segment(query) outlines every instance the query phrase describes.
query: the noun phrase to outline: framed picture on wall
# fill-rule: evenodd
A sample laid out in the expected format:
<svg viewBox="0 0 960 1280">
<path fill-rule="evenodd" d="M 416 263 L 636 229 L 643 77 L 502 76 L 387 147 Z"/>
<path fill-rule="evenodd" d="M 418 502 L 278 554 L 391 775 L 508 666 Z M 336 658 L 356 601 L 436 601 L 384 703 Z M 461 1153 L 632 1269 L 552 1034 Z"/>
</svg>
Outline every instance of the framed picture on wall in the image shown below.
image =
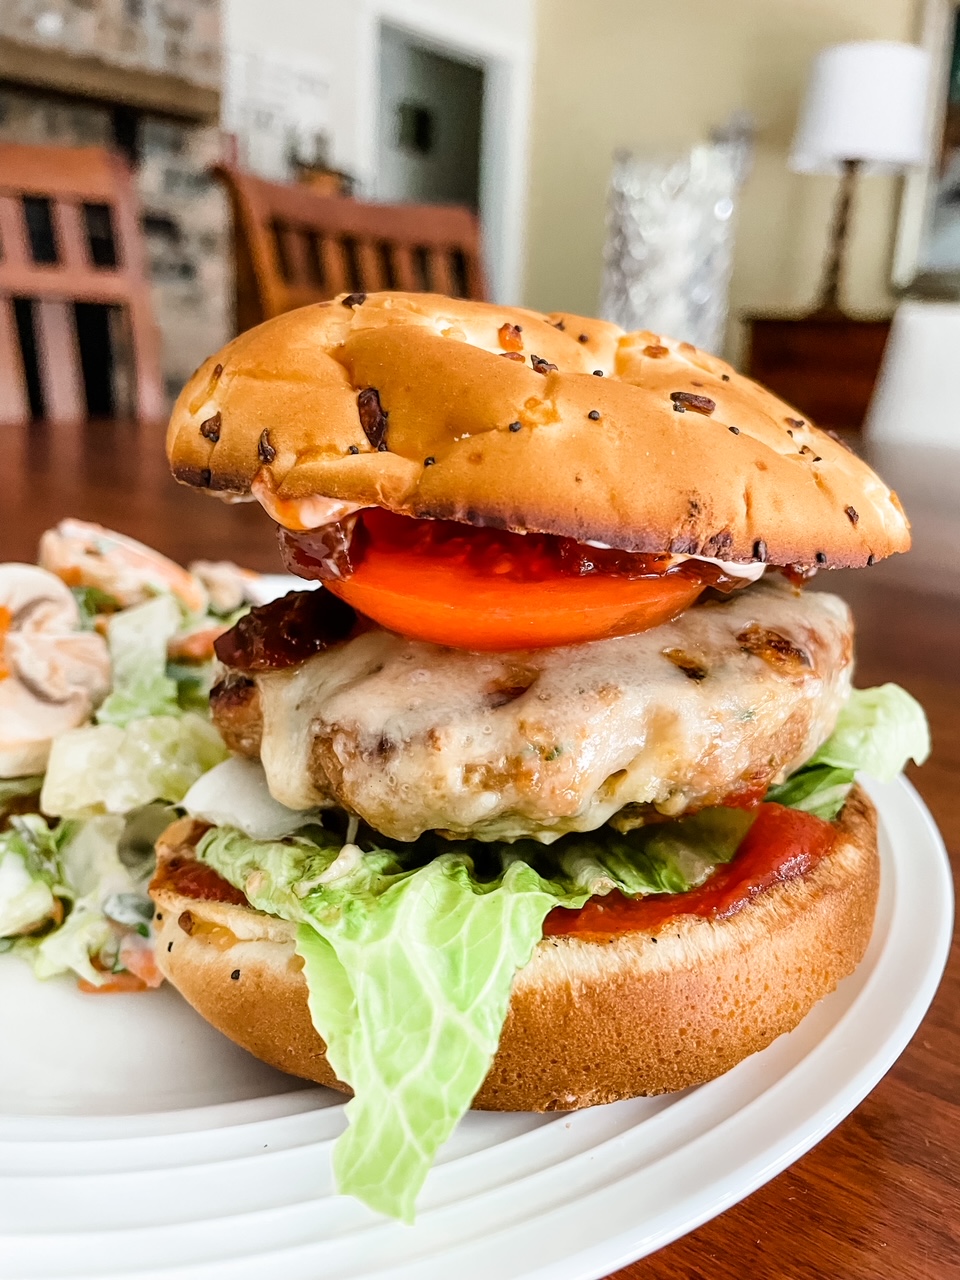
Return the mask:
<svg viewBox="0 0 960 1280">
<path fill-rule="evenodd" d="M 928 119 L 930 142 L 929 165 L 904 180 L 893 258 L 892 279 L 895 289 L 942 297 L 960 297 L 960 0 L 925 0 L 922 13 L 921 44 L 931 52 L 933 64 Z"/>
</svg>

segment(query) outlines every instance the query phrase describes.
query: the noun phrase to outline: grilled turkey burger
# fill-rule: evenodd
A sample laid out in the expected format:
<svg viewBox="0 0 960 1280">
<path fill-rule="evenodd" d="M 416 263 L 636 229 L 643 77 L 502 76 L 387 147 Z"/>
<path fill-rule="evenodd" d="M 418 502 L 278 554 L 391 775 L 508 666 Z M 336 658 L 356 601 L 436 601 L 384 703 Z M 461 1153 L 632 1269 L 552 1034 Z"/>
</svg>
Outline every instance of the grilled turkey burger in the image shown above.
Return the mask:
<svg viewBox="0 0 960 1280">
<path fill-rule="evenodd" d="M 186 816 L 164 835 L 154 887 L 162 971 L 209 1021 L 272 1065 L 355 1093 L 334 1158 L 340 1188 L 407 1219 L 435 1152 L 466 1108 L 563 1110 L 706 1082 L 791 1028 L 860 961 L 870 934 L 879 885 L 875 814 L 853 771 L 889 776 L 927 751 L 923 712 L 897 687 L 851 692 L 853 626 L 844 603 L 801 586 L 816 569 L 865 566 L 909 546 L 908 524 L 895 496 L 858 457 L 719 359 L 650 332 L 629 334 L 600 321 L 416 294 L 356 294 L 287 314 L 241 336 L 201 366 L 179 398 L 169 427 L 168 452 L 176 479 L 228 500 L 258 499 L 276 522 L 285 562 L 294 573 L 323 584 L 252 611 L 217 643 L 223 670 L 212 696 L 213 717 L 235 757 L 205 776 L 185 799 Z"/>
</svg>

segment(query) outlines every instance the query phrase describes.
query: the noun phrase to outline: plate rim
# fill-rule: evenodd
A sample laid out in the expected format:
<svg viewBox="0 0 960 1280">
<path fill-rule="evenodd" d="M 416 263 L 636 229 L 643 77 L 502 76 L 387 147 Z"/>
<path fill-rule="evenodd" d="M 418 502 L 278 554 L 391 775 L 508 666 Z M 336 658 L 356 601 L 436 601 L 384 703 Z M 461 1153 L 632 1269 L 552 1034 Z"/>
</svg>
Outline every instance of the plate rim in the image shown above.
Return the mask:
<svg viewBox="0 0 960 1280">
<path fill-rule="evenodd" d="M 754 1098 L 663 1160 L 682 1159 L 693 1144 L 717 1142 L 716 1130 L 748 1120 L 758 1128 L 773 1096 L 787 1088 L 792 1076 L 816 1082 L 828 1069 L 824 1061 L 849 1041 L 852 1060 L 843 1067 L 841 1087 L 816 1088 L 772 1139 L 753 1146 L 733 1163 L 734 1173 L 683 1196 L 681 1212 L 645 1219 L 561 1257 L 502 1273 L 516 1280 L 596 1280 L 673 1242 L 752 1194 L 812 1148 L 855 1109 L 897 1060 L 919 1027 L 936 992 L 949 955 L 953 921 L 953 892 L 948 853 L 927 806 L 909 781 L 901 777 L 889 785 L 865 781 L 880 817 L 884 879 L 892 879 L 887 935 L 851 1004 L 800 1058 Z M 878 995 L 884 966 L 892 964 L 891 941 L 919 895 L 929 905 L 932 894 L 938 910 L 926 914 L 922 962 L 912 966 L 898 989 L 894 1017 L 870 1023 L 871 1038 L 862 1045 L 860 1029 Z M 571 1209 L 552 1207 L 498 1230 L 494 1222 L 488 1238 L 517 1257 L 533 1254 L 537 1245 L 524 1237 L 543 1232 L 551 1217 Z M 356 1273 L 382 1280 L 407 1280 L 413 1274 L 427 1276 L 434 1265 L 449 1270 L 464 1249 L 476 1247 L 467 1241 L 410 1261 Z M 138 1114 L 155 1121 L 201 1116 L 242 1124 L 239 1115 L 292 1095 L 279 1094 L 204 1107 Z M 63 1126 L 75 1122 L 88 1129 L 99 1120 L 116 1122 L 138 1117 L 46 1116 L 3 1118 L 46 1121 L 62 1130 L 55 1141 L 64 1141 Z M 641 1177 L 646 1166 L 640 1164 L 602 1189 L 589 1191 L 577 1203 L 624 1193 L 630 1179 Z M 316 1241 L 277 1248 L 256 1256 L 266 1266 L 318 1246 Z M 136 1280 L 187 1273 L 179 1266 L 160 1271 L 112 1273 L 112 1280 Z M 920 846 L 923 875 L 909 875 L 903 859 L 915 860 Z M 198 1263 L 195 1274 L 227 1274 L 218 1264 Z M 915 845 L 903 849 L 904 829 L 912 834 Z"/>
</svg>

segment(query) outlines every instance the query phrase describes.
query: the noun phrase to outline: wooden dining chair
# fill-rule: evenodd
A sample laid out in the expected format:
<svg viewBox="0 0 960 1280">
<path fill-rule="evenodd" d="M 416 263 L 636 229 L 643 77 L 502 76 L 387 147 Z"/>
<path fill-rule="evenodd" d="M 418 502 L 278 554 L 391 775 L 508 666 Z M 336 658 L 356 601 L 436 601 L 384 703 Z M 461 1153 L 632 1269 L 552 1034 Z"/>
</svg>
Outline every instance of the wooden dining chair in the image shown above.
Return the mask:
<svg viewBox="0 0 960 1280">
<path fill-rule="evenodd" d="M 140 420 L 160 420 L 165 412 L 160 366 L 159 336 L 152 313 L 138 205 L 129 171 L 123 159 L 100 148 L 69 148 L 0 144 L 0 422 L 24 422 L 30 417 L 29 370 L 34 356 L 39 379 L 39 396 L 44 417 L 56 422 L 79 421 L 86 415 L 83 370 L 73 304 L 95 303 L 122 308 L 124 330 L 135 377 L 134 403 Z M 32 302 L 32 324 L 23 308 Z"/>
<path fill-rule="evenodd" d="M 233 208 L 237 290 L 237 323 L 240 330 L 299 306 L 331 298 L 342 292 L 371 292 L 383 289 L 431 291 L 480 300 L 486 296 L 477 217 L 465 207 L 368 203 L 345 197 L 322 196 L 305 186 L 270 183 L 223 164 L 214 171 L 226 184 Z"/>
</svg>

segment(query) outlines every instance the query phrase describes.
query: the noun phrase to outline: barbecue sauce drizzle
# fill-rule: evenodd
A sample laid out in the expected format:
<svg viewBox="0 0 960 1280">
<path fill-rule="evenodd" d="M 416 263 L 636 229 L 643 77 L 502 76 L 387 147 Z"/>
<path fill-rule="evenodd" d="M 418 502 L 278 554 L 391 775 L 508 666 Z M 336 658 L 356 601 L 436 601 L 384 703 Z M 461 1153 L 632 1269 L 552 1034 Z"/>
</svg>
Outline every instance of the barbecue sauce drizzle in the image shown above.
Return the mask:
<svg viewBox="0 0 960 1280">
<path fill-rule="evenodd" d="M 678 576 L 727 593 L 749 585 L 750 579 L 726 573 L 721 567 L 693 557 L 676 563 L 670 553 L 637 553 L 611 548 L 597 548 L 568 537 L 537 533 L 524 534 L 444 520 L 415 519 L 372 507 L 341 522 L 306 531 L 292 531 L 277 525 L 281 555 L 288 570 L 301 577 L 324 580 L 344 580 L 359 568 L 372 538 L 381 552 L 410 551 L 444 560 L 456 560 L 475 573 L 487 573 L 513 581 L 536 582 L 555 576 L 583 577 L 598 573 L 631 579 Z"/>
</svg>

